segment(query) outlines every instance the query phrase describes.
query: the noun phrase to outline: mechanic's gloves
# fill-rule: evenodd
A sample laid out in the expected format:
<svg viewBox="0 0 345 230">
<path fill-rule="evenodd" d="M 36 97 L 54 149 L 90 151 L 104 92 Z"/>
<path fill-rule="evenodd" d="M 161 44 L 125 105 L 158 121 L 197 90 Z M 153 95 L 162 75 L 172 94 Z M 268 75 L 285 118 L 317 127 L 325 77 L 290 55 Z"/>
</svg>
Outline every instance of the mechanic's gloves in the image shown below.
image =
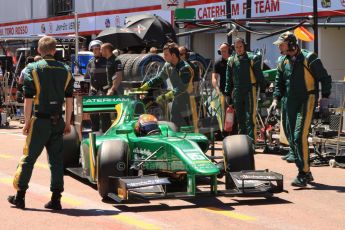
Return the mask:
<svg viewBox="0 0 345 230">
<path fill-rule="evenodd" d="M 171 91 L 165 94 L 163 94 L 157 97 L 156 100 L 157 103 L 162 104 L 166 101 L 172 101 L 172 100 L 174 97 L 173 91 Z"/>
<path fill-rule="evenodd" d="M 269 106 L 269 111 L 276 110 L 278 104 L 278 100 L 276 99 L 274 99 L 270 107 Z"/>
<path fill-rule="evenodd" d="M 134 90 L 137 91 L 146 91 L 151 88 L 150 87 L 148 84 L 149 83 L 146 83 L 144 84 L 138 88 Z"/>
<path fill-rule="evenodd" d="M 161 95 L 156 98 L 156 102 L 159 104 L 163 104 L 165 100 L 165 94 Z"/>
</svg>

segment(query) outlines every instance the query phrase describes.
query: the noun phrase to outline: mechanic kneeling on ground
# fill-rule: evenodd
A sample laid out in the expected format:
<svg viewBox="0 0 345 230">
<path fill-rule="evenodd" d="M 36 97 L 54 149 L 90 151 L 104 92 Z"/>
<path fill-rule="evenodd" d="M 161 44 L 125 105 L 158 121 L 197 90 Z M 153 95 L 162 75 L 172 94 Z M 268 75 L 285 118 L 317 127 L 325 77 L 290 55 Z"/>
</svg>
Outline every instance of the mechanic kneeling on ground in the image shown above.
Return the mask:
<svg viewBox="0 0 345 230">
<path fill-rule="evenodd" d="M 64 176 L 63 163 L 63 134 L 71 131 L 70 123 L 71 119 L 73 103 L 73 87 L 74 81 L 69 68 L 62 63 L 57 61 L 53 57 L 56 51 L 56 40 L 48 35 L 39 40 L 38 45 L 38 50 L 44 59 L 35 63 L 29 64 L 25 73 L 23 91 L 24 89 L 24 110 L 25 124 L 23 128 L 23 134 L 27 136 L 23 151 L 23 155 L 17 167 L 13 182 L 14 187 L 17 191 L 17 195 L 8 197 L 9 202 L 18 208 L 25 209 L 25 195 L 35 162 L 41 153 L 44 147 L 46 147 L 51 173 L 51 180 L 50 189 L 52 193 L 51 201 L 46 204 L 45 208 L 56 210 L 62 209 L 60 200 L 64 187 L 63 174 Z M 64 101 L 66 97 L 65 116 L 65 123 L 62 117 L 62 108 Z M 32 111 L 34 103 L 34 114 L 32 117 Z"/>
<path fill-rule="evenodd" d="M 163 48 L 163 52 L 164 58 L 166 62 L 162 69 L 157 76 L 153 78 L 136 90 L 142 91 L 146 91 L 152 87 L 156 85 L 160 85 L 169 78 L 171 82 L 173 89 L 167 93 L 157 97 L 156 101 L 161 104 L 168 101 L 172 101 L 171 114 L 171 121 L 176 124 L 177 127 L 186 126 L 194 126 L 194 130 L 197 131 L 197 121 L 196 104 L 195 99 L 193 93 L 193 81 L 194 73 L 192 67 L 189 66 L 188 63 L 180 59 L 180 55 L 178 47 L 176 43 L 167 43 Z"/>
<path fill-rule="evenodd" d="M 89 45 L 89 50 L 93 52 L 94 56 L 87 65 L 85 77 L 89 77 L 91 82 L 89 93 L 90 96 L 103 95 L 107 95 L 108 91 L 111 87 L 108 82 L 107 73 L 107 59 L 101 56 L 101 48 L 102 42 L 98 40 L 92 40 Z M 94 113 L 90 115 L 92 123 L 92 131 L 97 133 L 100 129 L 100 121 L 101 123 L 101 129 L 103 133 L 107 131 L 111 125 L 111 117 L 109 113 Z"/>
</svg>

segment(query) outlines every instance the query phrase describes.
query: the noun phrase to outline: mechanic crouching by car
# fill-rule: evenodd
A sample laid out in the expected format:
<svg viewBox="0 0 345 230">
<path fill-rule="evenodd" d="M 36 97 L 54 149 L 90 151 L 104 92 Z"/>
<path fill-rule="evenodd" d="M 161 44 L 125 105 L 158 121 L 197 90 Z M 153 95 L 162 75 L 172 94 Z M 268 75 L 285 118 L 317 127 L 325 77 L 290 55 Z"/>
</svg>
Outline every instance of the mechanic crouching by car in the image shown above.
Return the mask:
<svg viewBox="0 0 345 230">
<path fill-rule="evenodd" d="M 95 96 L 99 95 L 99 96 L 108 94 L 108 90 L 111 88 L 108 82 L 107 73 L 107 62 L 106 58 L 102 57 L 101 52 L 101 48 L 102 42 L 98 40 L 92 40 L 89 45 L 89 50 L 93 52 L 94 56 L 87 65 L 85 77 L 90 79 L 91 84 L 89 92 L 89 96 Z M 111 125 L 111 118 L 109 113 L 95 113 L 90 115 L 92 126 L 92 132 L 96 132 L 100 131 L 100 122 L 101 124 L 101 129 L 103 133 L 106 132 Z"/>
<path fill-rule="evenodd" d="M 161 104 L 168 101 L 172 101 L 171 114 L 171 121 L 176 124 L 177 127 L 186 126 L 194 126 L 194 130 L 197 131 L 197 123 L 196 104 L 195 99 L 193 93 L 193 81 L 194 73 L 192 67 L 189 66 L 188 63 L 180 59 L 180 55 L 178 47 L 176 43 L 167 43 L 163 48 L 163 52 L 164 58 L 166 62 L 162 69 L 157 76 L 153 78 L 136 90 L 145 91 L 156 85 L 160 85 L 169 78 L 171 82 L 173 89 L 167 93 L 157 97 L 156 101 Z"/>
<path fill-rule="evenodd" d="M 102 57 L 106 58 L 106 70 L 107 80 L 108 84 L 110 87 L 107 92 L 107 95 L 121 95 L 123 94 L 123 90 L 121 86 L 122 79 L 123 73 L 123 67 L 120 60 L 116 58 L 114 54 L 113 53 L 114 48 L 112 44 L 108 43 L 106 43 L 101 46 L 101 51 Z"/>
<path fill-rule="evenodd" d="M 39 40 L 38 45 L 38 52 L 42 54 L 43 59 L 35 63 L 29 64 L 25 73 L 24 82 L 24 110 L 25 124 L 23 128 L 23 134 L 27 136 L 23 151 L 23 155 L 17 167 L 13 182 L 13 185 L 17 192 L 16 196 L 9 196 L 8 201 L 16 207 L 23 209 L 25 208 L 25 195 L 32 173 L 35 162 L 40 155 L 44 147 L 46 147 L 51 174 L 51 178 L 50 189 L 52 193 L 51 201 L 46 204 L 45 208 L 56 210 L 62 209 L 60 199 L 64 188 L 63 173 L 63 154 L 62 150 L 63 140 L 63 134 L 71 131 L 70 123 L 71 119 L 73 103 L 73 87 L 74 81 L 71 73 L 68 67 L 54 59 L 54 55 L 56 51 L 56 40 L 48 35 Z M 65 111 L 65 122 L 62 116 L 62 107 L 64 103 L 64 99 L 66 100 Z M 34 114 L 32 117 L 32 110 L 34 104 Z"/>
</svg>

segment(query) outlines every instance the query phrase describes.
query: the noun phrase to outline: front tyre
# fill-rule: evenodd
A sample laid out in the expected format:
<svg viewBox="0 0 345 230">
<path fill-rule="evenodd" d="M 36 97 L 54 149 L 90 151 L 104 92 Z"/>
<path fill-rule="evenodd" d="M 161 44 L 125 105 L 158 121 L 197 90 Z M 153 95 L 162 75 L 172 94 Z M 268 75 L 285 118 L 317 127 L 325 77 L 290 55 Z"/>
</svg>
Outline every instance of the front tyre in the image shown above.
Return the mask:
<svg viewBox="0 0 345 230">
<path fill-rule="evenodd" d="M 99 194 L 102 198 L 106 198 L 111 191 L 111 187 L 109 183 L 109 177 L 112 176 L 118 177 L 126 175 L 127 167 L 127 155 L 128 147 L 127 143 L 121 140 L 110 140 L 103 143 L 100 147 L 97 154 L 97 185 Z"/>
<path fill-rule="evenodd" d="M 225 168 L 227 172 L 236 172 L 244 170 L 255 170 L 254 153 L 255 152 L 254 147 L 253 140 L 246 135 L 233 135 L 226 137 L 223 141 L 223 151 Z"/>
</svg>

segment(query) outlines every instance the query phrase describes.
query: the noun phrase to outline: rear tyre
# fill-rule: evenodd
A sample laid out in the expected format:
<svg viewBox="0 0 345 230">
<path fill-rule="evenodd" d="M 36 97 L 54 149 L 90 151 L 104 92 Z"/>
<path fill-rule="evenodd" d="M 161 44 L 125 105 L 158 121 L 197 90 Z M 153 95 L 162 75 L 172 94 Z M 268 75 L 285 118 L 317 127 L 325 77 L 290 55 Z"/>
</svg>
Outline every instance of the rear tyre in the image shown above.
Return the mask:
<svg viewBox="0 0 345 230">
<path fill-rule="evenodd" d="M 121 140 L 111 140 L 103 143 L 100 147 L 97 154 L 97 185 L 99 194 L 103 198 L 107 198 L 109 192 L 113 190 L 109 182 L 109 177 L 112 176 L 118 177 L 126 175 L 127 167 L 127 156 L 128 144 Z"/>
<path fill-rule="evenodd" d="M 75 126 L 71 126 L 71 132 L 63 137 L 63 161 L 64 169 L 68 168 L 69 167 L 76 167 L 79 165 L 80 149 L 80 141 Z"/>
</svg>

